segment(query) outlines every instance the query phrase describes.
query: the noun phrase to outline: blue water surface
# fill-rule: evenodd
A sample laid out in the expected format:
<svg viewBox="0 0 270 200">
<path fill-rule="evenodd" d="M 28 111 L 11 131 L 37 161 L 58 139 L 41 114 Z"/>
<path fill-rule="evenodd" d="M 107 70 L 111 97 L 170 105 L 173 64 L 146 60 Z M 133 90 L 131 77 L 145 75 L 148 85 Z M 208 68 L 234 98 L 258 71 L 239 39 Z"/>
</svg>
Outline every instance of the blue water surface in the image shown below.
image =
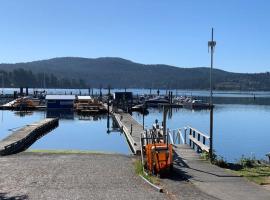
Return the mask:
<svg viewBox="0 0 270 200">
<path fill-rule="evenodd" d="M 270 106 L 248 105 L 229 105 L 216 105 L 214 112 L 214 136 L 213 134 L 214 149 L 218 155 L 231 162 L 237 162 L 241 157 L 243 155 L 247 157 L 254 157 L 262 159 L 266 159 L 265 154 L 270 151 L 270 143 L 269 145 L 270 137 L 269 125 L 270 119 Z M 210 112 L 206 110 L 197 111 L 185 109 L 173 109 L 171 119 L 168 114 L 167 127 L 171 129 L 175 129 L 182 128 L 188 125 L 193 127 L 209 135 Z M 149 109 L 150 113 L 145 118 L 145 126 L 149 129 L 157 118 L 161 123 L 163 116 L 162 109 L 159 110 L 155 109 Z M 141 114 L 132 114 L 140 123 L 144 122 Z"/>
<path fill-rule="evenodd" d="M 81 119 L 75 114 L 73 119 L 60 119 L 58 127 L 35 142 L 29 149 L 39 149 L 62 150 L 87 150 L 101 152 L 117 153 L 126 154 L 130 154 L 131 152 L 127 143 L 124 135 L 119 131 L 112 131 L 108 132 L 107 125 L 107 116 L 101 116 L 89 117 Z M 23 126 L 40 120 L 46 118 L 46 113 L 42 112 L 37 112 L 29 113 L 25 116 L 21 116 L 12 111 L 1 111 L 2 119 L 0 123 L 1 129 L 0 135 L 0 139 L 2 139 L 15 130 Z M 110 117 L 109 130 L 112 130 L 112 120 Z"/>
</svg>

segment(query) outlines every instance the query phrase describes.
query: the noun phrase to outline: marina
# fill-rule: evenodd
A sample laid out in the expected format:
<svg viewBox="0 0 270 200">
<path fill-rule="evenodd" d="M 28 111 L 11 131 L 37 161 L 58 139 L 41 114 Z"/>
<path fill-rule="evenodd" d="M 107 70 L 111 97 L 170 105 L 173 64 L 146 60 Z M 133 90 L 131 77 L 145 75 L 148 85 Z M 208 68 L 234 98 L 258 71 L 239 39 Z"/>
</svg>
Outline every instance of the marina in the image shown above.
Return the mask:
<svg viewBox="0 0 270 200">
<path fill-rule="evenodd" d="M 270 200 L 270 139 L 269 128 L 270 104 L 269 37 L 270 29 L 268 25 L 270 2 L 264 1 L 187 1 L 135 1 L 64 1 L 22 1 L 2 1 L 1 6 L 0 116 L 0 200 L 67 200 L 82 199 L 127 200 Z"/>
<path fill-rule="evenodd" d="M 266 105 L 232 104 L 216 104 L 214 110 L 214 138 L 213 136 L 214 148 L 216 154 L 231 162 L 237 162 L 241 157 L 243 155 L 247 157 L 254 157 L 261 159 L 268 159 L 265 155 L 269 152 L 268 143 L 266 142 L 269 135 L 264 130 L 267 126 L 267 120 L 270 109 L 266 101 Z M 11 128 L 17 127 L 43 119 L 47 117 L 60 117 L 60 128 L 61 126 L 61 120 L 65 120 L 65 124 L 77 122 L 90 120 L 90 124 L 95 121 L 92 121 L 93 117 L 85 115 L 79 115 L 73 111 L 69 111 L 61 112 L 56 110 L 23 112 L 3 110 L 0 114 L 0 118 L 2 117 L 1 127 L 3 128 L 0 138 L 4 138 Z M 209 133 L 209 110 L 196 110 L 181 108 L 172 108 L 168 113 L 167 122 L 167 126 L 170 130 L 174 130 L 188 126 L 191 126 L 205 133 Z M 131 124 L 133 124 L 132 130 L 134 134 L 132 139 L 137 144 L 139 144 L 138 139 L 142 130 L 142 125 L 144 124 L 146 128 L 151 128 L 153 123 L 157 119 L 162 122 L 162 108 L 148 108 L 148 113 L 142 114 L 139 112 L 132 112 L 131 116 L 127 113 L 122 114 L 130 117 L 125 129 L 127 134 L 130 135 L 131 129 Z M 61 149 L 60 138 L 53 142 L 53 145 L 46 146 L 46 137 L 54 134 L 49 134 L 42 140 L 44 143 L 43 149 Z M 110 127 L 112 127 L 113 120 L 115 121 L 113 131 L 117 130 L 116 126 L 122 127 L 122 125 L 119 126 L 118 122 L 121 122 L 119 112 L 116 119 L 113 115 L 110 121 Z M 107 134 L 107 115 L 106 113 L 102 119 L 104 127 L 103 130 L 98 132 L 104 132 L 101 134 Z M 91 150 L 93 145 L 90 140 L 88 147 L 85 145 L 82 149 L 85 150 Z M 7 122 L 10 120 L 16 121 L 16 124 L 10 125 L 7 128 Z M 61 133 L 62 137 L 68 139 L 71 135 Z M 245 140 L 244 144 L 240 145 L 236 142 L 240 140 Z M 136 151 L 140 148 L 135 146 L 131 151 Z M 82 139 L 77 139 L 82 141 L 85 135 L 82 133 Z M 262 141 L 258 138 L 267 138 Z M 77 149 L 81 149 L 80 145 L 75 148 Z M 74 130 L 74 132 L 81 132 L 79 128 L 78 131 Z M 93 130 L 96 125 L 93 123 Z M 54 131 L 58 132 L 59 127 Z M 259 101 L 259 96 L 255 101 Z M 107 104 L 103 106 L 107 109 Z M 255 125 L 260 122 L 260 126 Z M 139 130 L 137 134 L 135 130 Z M 35 143 L 31 148 L 35 147 Z M 125 150 L 124 152 L 129 152 Z"/>
</svg>

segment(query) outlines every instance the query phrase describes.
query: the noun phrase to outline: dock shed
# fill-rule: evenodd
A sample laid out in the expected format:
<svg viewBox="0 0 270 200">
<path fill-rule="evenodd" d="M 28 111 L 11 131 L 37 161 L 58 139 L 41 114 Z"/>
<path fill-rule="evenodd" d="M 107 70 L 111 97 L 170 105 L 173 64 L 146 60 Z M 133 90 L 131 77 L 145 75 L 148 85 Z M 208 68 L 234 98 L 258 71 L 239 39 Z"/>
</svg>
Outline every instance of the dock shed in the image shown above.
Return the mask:
<svg viewBox="0 0 270 200">
<path fill-rule="evenodd" d="M 74 107 L 75 95 L 46 95 L 46 105 L 47 109 L 73 109 Z"/>
<path fill-rule="evenodd" d="M 91 103 L 93 100 L 91 96 L 78 96 L 77 98 L 77 102 L 80 103 Z"/>
<path fill-rule="evenodd" d="M 131 92 L 115 92 L 113 96 L 113 105 L 124 110 L 128 110 L 131 109 L 131 108 L 133 104 L 133 93 Z"/>
<path fill-rule="evenodd" d="M 133 100 L 133 93 L 131 92 L 115 92 L 114 95 L 114 100 L 119 102 L 120 101 L 129 101 Z"/>
</svg>

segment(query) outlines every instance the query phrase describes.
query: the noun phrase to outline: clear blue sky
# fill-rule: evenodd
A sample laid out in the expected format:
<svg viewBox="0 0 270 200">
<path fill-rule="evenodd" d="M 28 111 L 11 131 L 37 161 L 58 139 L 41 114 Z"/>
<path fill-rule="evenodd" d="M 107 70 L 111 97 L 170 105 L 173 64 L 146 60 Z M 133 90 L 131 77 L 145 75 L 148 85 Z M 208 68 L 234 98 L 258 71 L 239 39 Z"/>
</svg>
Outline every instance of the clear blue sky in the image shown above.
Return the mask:
<svg viewBox="0 0 270 200">
<path fill-rule="evenodd" d="M 183 1 L 179 0 L 16 0 L 0 0 L 0 62 L 10 63 L 30 61 L 64 56 L 97 57 L 120 57 L 145 64 L 156 63 L 168 64 L 183 67 L 209 66 L 210 59 L 207 48 L 207 42 L 210 38 L 211 27 L 214 27 L 217 44 L 215 55 L 215 67 L 229 71 L 242 72 L 261 72 L 270 71 L 270 0 L 228 0 L 224 1 L 190 0 Z"/>
</svg>

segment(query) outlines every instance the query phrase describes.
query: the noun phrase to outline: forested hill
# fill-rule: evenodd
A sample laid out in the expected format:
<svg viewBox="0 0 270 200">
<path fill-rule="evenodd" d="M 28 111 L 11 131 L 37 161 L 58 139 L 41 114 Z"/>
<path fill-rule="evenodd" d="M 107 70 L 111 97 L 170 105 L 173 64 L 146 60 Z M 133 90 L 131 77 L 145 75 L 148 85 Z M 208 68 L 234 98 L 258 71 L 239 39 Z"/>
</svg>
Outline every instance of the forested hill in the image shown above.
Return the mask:
<svg viewBox="0 0 270 200">
<path fill-rule="evenodd" d="M 88 58 L 68 57 L 64 57 L 24 63 L 8 64 L 0 64 L 0 73 L 4 70 L 4 79 L 5 87 L 17 87 L 21 86 L 36 87 L 43 87 L 44 81 L 47 87 L 68 87 L 72 88 L 79 87 L 83 88 L 92 87 L 105 87 L 109 86 L 116 88 L 168 88 L 191 89 L 209 89 L 209 68 L 200 67 L 194 68 L 183 68 L 166 65 L 146 65 L 119 58 L 113 58 L 109 57 L 93 59 Z M 270 76 L 269 72 L 252 74 L 244 73 L 237 73 L 227 72 L 222 70 L 214 69 L 213 76 L 214 88 L 224 90 L 270 90 Z M 44 80 L 45 73 L 45 81 Z"/>
</svg>

